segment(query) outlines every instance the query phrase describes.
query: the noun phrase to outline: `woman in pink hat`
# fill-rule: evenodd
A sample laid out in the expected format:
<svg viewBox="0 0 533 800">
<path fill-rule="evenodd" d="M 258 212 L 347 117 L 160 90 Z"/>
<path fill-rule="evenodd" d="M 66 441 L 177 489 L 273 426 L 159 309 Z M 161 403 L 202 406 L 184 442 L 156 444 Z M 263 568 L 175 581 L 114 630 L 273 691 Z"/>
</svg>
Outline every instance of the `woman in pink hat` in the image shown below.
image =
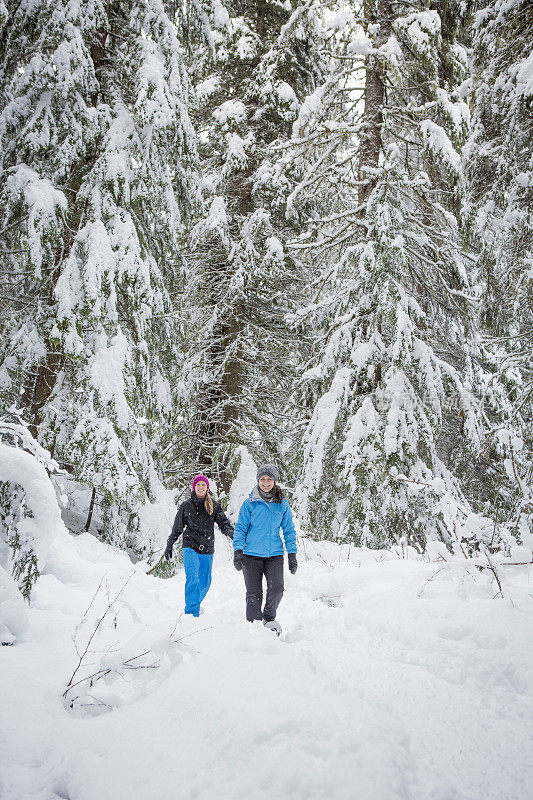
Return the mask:
<svg viewBox="0 0 533 800">
<path fill-rule="evenodd" d="M 191 497 L 180 505 L 176 515 L 171 535 L 168 539 L 164 557 L 170 562 L 174 543 L 183 532 L 183 561 L 186 575 L 185 592 L 185 613 L 198 617 L 202 610 L 199 606 L 207 593 L 211 583 L 212 564 L 214 551 L 214 523 L 218 525 L 220 529 L 229 539 L 233 539 L 233 528 L 218 501 L 214 501 L 209 491 L 209 482 L 207 476 L 197 474 L 193 481 Z"/>
</svg>

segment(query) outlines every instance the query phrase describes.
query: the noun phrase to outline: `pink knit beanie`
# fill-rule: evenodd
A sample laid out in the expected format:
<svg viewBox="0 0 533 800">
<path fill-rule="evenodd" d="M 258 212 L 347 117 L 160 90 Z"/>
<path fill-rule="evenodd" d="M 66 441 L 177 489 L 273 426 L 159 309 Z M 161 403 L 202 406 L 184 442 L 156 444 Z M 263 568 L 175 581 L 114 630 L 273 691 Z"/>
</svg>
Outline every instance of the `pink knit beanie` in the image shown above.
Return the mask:
<svg viewBox="0 0 533 800">
<path fill-rule="evenodd" d="M 194 492 L 195 488 L 195 487 L 198 482 L 202 481 L 206 483 L 207 485 L 208 490 L 209 488 L 209 481 L 207 477 L 203 475 L 199 474 L 198 473 L 193 480 L 193 482 L 192 487 Z"/>
</svg>

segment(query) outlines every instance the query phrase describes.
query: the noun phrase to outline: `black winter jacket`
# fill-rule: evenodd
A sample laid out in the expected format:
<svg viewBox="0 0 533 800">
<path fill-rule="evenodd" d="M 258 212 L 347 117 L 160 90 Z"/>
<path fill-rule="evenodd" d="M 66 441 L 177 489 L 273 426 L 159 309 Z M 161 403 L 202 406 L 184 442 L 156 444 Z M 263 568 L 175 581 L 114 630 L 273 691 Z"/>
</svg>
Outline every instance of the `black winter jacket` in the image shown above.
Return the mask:
<svg viewBox="0 0 533 800">
<path fill-rule="evenodd" d="M 183 532 L 183 547 L 190 547 L 200 554 L 214 554 L 214 523 L 218 525 L 220 529 L 228 538 L 233 539 L 233 528 L 218 501 L 213 500 L 213 513 L 209 515 L 205 506 L 204 499 L 199 499 L 193 491 L 190 498 L 181 504 L 175 518 L 172 531 L 167 543 L 173 545 Z"/>
</svg>

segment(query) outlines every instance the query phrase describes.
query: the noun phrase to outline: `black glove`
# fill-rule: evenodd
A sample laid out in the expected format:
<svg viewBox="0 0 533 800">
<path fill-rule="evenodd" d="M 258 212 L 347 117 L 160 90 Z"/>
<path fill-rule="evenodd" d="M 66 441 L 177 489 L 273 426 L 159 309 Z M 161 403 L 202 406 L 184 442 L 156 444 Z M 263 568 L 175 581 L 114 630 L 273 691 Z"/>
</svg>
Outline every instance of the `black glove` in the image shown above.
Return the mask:
<svg viewBox="0 0 533 800">
<path fill-rule="evenodd" d="M 288 553 L 288 562 L 289 570 L 293 575 L 297 570 L 297 561 L 296 554 L 294 553 Z"/>
<path fill-rule="evenodd" d="M 240 571 L 243 569 L 244 557 L 243 551 L 241 550 L 236 550 L 234 553 L 234 565 L 237 570 Z"/>
<path fill-rule="evenodd" d="M 166 550 L 165 548 L 164 556 L 167 561 L 170 561 L 172 558 L 172 550 L 173 548 L 172 543 L 167 543 Z"/>
</svg>

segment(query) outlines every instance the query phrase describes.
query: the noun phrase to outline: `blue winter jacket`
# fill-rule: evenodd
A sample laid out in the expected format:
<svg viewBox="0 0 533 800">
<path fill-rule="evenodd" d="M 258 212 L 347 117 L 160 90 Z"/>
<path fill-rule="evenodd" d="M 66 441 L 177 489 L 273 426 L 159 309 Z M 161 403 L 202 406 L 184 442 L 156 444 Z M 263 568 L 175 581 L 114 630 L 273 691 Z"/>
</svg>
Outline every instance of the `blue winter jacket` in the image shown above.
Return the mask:
<svg viewBox="0 0 533 800">
<path fill-rule="evenodd" d="M 280 530 L 282 529 L 287 553 L 297 553 L 296 534 L 290 507 L 285 497 L 280 504 L 273 501 L 269 503 L 260 498 L 257 485 L 248 498 L 241 506 L 234 532 L 233 546 L 235 550 L 242 550 L 244 554 L 262 557 L 267 557 L 284 554 L 284 550 Z"/>
</svg>

